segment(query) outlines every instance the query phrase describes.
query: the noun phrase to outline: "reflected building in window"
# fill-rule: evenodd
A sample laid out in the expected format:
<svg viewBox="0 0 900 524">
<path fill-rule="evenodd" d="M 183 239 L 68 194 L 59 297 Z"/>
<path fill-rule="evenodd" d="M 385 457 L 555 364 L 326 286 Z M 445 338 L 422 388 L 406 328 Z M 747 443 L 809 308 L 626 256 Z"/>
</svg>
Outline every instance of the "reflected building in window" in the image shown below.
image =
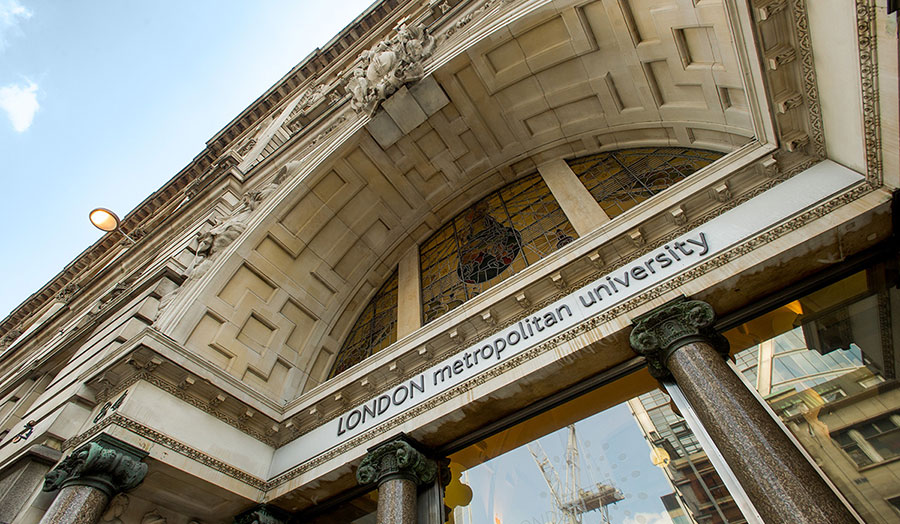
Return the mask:
<svg viewBox="0 0 900 524">
<path fill-rule="evenodd" d="M 665 474 L 674 492 L 664 495 L 661 499 L 673 524 L 741 524 L 747 522 L 692 431 L 684 419 L 672 410 L 669 397 L 660 390 L 655 390 L 630 400 L 628 405 L 649 447 L 649 453 L 653 461 Z"/>
<path fill-rule="evenodd" d="M 897 356 L 894 351 L 900 307 L 891 264 L 878 264 L 784 305 L 767 314 L 745 323 L 726 333 L 735 348 L 747 347 L 734 355 L 734 367 L 756 389 L 812 458 L 867 523 L 896 522 L 894 502 L 900 480 L 900 392 L 895 375 Z M 749 339 L 760 340 L 746 347 Z"/>
</svg>

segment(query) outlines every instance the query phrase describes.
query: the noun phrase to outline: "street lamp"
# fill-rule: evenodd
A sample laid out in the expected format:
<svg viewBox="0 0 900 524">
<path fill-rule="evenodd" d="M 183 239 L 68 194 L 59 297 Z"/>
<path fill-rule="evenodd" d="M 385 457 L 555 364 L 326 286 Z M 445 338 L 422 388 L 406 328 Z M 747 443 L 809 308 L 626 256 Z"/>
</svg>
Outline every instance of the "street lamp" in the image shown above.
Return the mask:
<svg viewBox="0 0 900 524">
<path fill-rule="evenodd" d="M 670 457 L 668 452 L 664 448 L 660 447 L 655 447 L 651 449 L 650 457 L 651 461 L 654 465 L 658 467 L 663 468 L 669 465 L 670 461 Z"/>
<path fill-rule="evenodd" d="M 135 240 L 128 236 L 125 232 L 120 229 L 120 220 L 114 212 L 105 208 L 96 208 L 90 212 L 89 217 L 92 224 L 99 229 L 106 232 L 111 232 L 117 230 L 128 240 L 134 245 Z"/>
</svg>

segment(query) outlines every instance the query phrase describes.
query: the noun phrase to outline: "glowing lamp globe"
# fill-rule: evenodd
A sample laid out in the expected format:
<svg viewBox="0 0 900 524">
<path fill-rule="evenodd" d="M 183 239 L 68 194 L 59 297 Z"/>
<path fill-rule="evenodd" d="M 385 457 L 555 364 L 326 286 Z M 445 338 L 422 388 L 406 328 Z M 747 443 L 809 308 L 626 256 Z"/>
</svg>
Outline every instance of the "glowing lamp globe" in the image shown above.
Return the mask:
<svg viewBox="0 0 900 524">
<path fill-rule="evenodd" d="M 96 208 L 90 212 L 89 218 L 92 224 L 99 229 L 108 232 L 116 230 L 119 226 L 120 221 L 117 215 L 113 212 L 104 208 Z"/>
<path fill-rule="evenodd" d="M 667 467 L 670 461 L 670 457 L 667 451 L 660 447 L 656 447 L 651 450 L 650 457 L 651 461 L 655 466 L 660 467 Z"/>
</svg>

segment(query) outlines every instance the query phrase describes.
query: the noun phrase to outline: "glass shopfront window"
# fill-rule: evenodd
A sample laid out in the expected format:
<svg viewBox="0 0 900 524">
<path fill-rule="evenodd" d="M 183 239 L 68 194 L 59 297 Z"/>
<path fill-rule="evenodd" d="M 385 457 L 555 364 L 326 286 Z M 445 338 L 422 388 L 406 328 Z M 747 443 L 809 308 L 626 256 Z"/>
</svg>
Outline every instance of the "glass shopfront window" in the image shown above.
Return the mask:
<svg viewBox="0 0 900 524">
<path fill-rule="evenodd" d="M 667 395 L 655 388 L 657 384 L 645 371 L 640 371 L 539 415 L 450 455 L 451 481 L 447 488 L 444 503 L 451 510 L 447 524 L 524 524 L 608 522 L 638 524 L 741 523 L 746 521 L 685 420 L 672 410 Z"/>
<path fill-rule="evenodd" d="M 726 332 L 734 353 L 735 368 L 761 395 L 838 489 L 867 523 L 894 523 L 900 518 L 893 502 L 900 494 L 900 391 L 896 377 L 898 356 L 895 350 L 900 332 L 900 295 L 896 287 L 896 276 L 883 264 L 878 264 L 795 300 Z"/>
</svg>

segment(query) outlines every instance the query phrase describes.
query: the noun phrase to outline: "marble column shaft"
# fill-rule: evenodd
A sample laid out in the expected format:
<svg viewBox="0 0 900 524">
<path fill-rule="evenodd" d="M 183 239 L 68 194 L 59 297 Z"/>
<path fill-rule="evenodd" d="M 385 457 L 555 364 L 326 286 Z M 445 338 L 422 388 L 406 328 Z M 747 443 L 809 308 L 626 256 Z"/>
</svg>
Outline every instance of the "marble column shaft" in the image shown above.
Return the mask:
<svg viewBox="0 0 900 524">
<path fill-rule="evenodd" d="M 380 483 L 378 487 L 377 524 L 415 524 L 417 520 L 417 486 L 415 482 L 406 478 L 394 478 Z"/>
<path fill-rule="evenodd" d="M 97 523 L 105 510 L 110 499 L 102 490 L 93 487 L 80 485 L 72 485 L 61 489 L 41 520 L 39 524 L 93 524 Z"/>
<path fill-rule="evenodd" d="M 676 381 L 763 519 L 767 523 L 804 524 L 823 523 L 836 524 L 857 522 L 843 504 L 742 382 L 709 343 L 696 342 L 683 345 L 668 358 L 667 366 Z"/>
<path fill-rule="evenodd" d="M 724 361 L 728 354 L 728 343 L 722 335 L 713 331 L 714 311 L 708 303 L 682 297 L 657 308 L 636 319 L 630 340 L 635 351 L 646 357 L 651 374 L 660 380 L 673 377 L 762 518 L 768 524 L 840 524 L 857 522 L 851 513 L 735 373 Z"/>
<path fill-rule="evenodd" d="M 357 480 L 361 485 L 374 484 L 378 485 L 377 524 L 417 524 L 417 487 L 434 482 L 438 472 L 438 467 L 436 462 L 427 458 L 403 438 L 398 438 L 370 449 L 357 471 Z"/>
</svg>

